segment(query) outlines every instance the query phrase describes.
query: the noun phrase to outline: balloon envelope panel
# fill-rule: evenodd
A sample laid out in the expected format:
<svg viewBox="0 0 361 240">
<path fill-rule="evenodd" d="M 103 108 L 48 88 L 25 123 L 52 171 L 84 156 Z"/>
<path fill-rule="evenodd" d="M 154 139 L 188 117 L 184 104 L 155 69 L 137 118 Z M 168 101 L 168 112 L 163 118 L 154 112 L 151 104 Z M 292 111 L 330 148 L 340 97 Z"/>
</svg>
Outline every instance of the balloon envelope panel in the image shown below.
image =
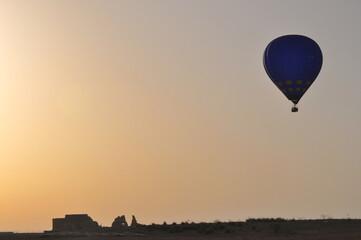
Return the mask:
<svg viewBox="0 0 361 240">
<path fill-rule="evenodd" d="M 264 53 L 264 66 L 268 75 L 274 83 L 284 94 L 288 99 L 297 104 L 298 102 L 317 77 L 322 67 L 322 53 L 320 48 L 315 41 L 307 37 L 299 35 L 286 35 L 273 40 L 267 47 Z"/>
</svg>

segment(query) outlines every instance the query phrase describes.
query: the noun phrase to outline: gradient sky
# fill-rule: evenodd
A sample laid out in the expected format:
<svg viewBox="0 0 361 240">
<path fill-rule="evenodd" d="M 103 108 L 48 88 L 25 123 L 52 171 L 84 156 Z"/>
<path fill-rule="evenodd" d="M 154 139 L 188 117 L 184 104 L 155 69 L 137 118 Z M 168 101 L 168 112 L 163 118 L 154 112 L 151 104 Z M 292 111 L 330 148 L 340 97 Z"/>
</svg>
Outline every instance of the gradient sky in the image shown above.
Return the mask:
<svg viewBox="0 0 361 240">
<path fill-rule="evenodd" d="M 51 229 L 51 219 L 73 213 L 87 213 L 101 224 L 109 226 L 116 216 L 125 214 L 128 221 L 133 213 L 141 223 L 185 221 L 243 220 L 250 217 L 319 218 L 323 214 L 338 218 L 361 218 L 361 126 L 361 52 L 361 1 L 303 0 L 242 1 L 222 0 L 140 0 L 136 1 L 88 0 L 0 0 L 0 231 L 39 231 Z M 299 103 L 299 113 L 290 113 L 291 104 L 273 84 L 265 73 L 262 62 L 263 50 L 272 39 L 287 34 L 304 34 L 317 41 L 323 51 L 324 63 L 319 77 Z"/>
</svg>

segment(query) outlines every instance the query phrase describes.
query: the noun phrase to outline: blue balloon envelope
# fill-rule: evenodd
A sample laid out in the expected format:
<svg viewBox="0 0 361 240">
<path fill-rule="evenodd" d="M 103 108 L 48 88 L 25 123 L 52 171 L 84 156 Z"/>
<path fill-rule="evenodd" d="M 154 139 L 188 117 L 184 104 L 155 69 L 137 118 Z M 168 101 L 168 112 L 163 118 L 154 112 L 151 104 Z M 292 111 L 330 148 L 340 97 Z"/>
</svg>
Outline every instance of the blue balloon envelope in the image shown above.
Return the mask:
<svg viewBox="0 0 361 240">
<path fill-rule="evenodd" d="M 283 93 L 286 97 L 296 105 L 300 100 L 304 94 L 316 79 L 321 69 L 323 58 L 321 50 L 317 43 L 313 40 L 305 36 L 297 35 L 286 35 L 275 39 L 269 43 L 265 50 L 263 60 L 265 70 L 272 81 Z"/>
</svg>

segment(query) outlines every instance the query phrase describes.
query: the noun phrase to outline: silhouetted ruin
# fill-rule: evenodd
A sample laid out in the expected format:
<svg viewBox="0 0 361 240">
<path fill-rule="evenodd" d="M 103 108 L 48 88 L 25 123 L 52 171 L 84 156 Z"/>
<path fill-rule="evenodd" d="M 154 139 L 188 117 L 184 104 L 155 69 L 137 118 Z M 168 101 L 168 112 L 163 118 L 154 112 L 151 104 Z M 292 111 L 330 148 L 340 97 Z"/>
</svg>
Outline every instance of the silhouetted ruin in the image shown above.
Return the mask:
<svg viewBox="0 0 361 240">
<path fill-rule="evenodd" d="M 115 218 L 114 222 L 112 224 L 112 228 L 118 229 L 121 228 L 128 227 L 128 222 L 127 224 L 126 219 L 124 215 L 120 216 L 117 216 L 119 217 Z"/>
<path fill-rule="evenodd" d="M 65 215 L 65 218 L 54 218 L 53 221 L 53 231 L 95 231 L 99 229 L 99 226 L 97 222 L 92 220 L 93 219 L 86 214 L 72 214 L 70 215 Z"/>
<path fill-rule="evenodd" d="M 130 226 L 133 227 L 133 228 L 138 226 L 137 220 L 136 219 L 134 215 L 132 215 L 132 221 Z"/>
<path fill-rule="evenodd" d="M 111 227 L 105 227 L 101 226 L 89 216 L 86 214 L 69 214 L 64 216 L 66 218 L 53 218 L 53 228 L 51 232 L 122 232 L 126 231 L 130 229 L 124 215 L 116 217 L 113 222 Z M 133 214 L 131 225 L 132 228 L 139 226 L 136 219 Z"/>
</svg>

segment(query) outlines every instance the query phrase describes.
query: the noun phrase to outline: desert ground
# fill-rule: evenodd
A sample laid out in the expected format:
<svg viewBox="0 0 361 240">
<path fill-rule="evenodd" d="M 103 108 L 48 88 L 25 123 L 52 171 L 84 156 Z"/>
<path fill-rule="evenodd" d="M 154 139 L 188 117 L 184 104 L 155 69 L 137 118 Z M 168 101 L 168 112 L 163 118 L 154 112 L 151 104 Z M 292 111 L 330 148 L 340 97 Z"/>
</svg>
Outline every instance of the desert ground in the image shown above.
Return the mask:
<svg viewBox="0 0 361 240">
<path fill-rule="evenodd" d="M 85 232 L 60 232 L 28 233 L 0 234 L 0 239 L 8 240 L 15 239 L 38 240 L 42 239 L 67 240 L 80 240 L 84 239 L 89 240 L 117 239 L 122 240 L 201 240 L 205 239 L 218 240 L 222 240 L 226 239 L 233 240 L 259 240 L 263 239 L 278 240 L 337 240 L 361 240 L 361 220 L 351 219 L 304 220 L 265 219 L 251 219 L 244 222 L 225 222 L 203 223 L 192 223 L 184 222 L 180 224 L 162 224 L 142 225 L 138 228 L 116 232 L 97 232 L 93 233 Z"/>
<path fill-rule="evenodd" d="M 193 236 L 195 237 L 187 236 L 146 236 L 142 237 L 122 236 L 95 236 L 73 237 L 39 237 L 27 237 L 15 236 L 7 238 L 8 237 L 0 237 L 0 239 L 15 239 L 38 240 L 48 239 L 51 240 L 112 240 L 207 240 L 205 239 L 214 240 L 269 240 L 330 240 L 361 240 L 361 233 L 357 234 L 346 234 L 334 234 L 318 236 L 270 236 L 215 236 Z"/>
</svg>

